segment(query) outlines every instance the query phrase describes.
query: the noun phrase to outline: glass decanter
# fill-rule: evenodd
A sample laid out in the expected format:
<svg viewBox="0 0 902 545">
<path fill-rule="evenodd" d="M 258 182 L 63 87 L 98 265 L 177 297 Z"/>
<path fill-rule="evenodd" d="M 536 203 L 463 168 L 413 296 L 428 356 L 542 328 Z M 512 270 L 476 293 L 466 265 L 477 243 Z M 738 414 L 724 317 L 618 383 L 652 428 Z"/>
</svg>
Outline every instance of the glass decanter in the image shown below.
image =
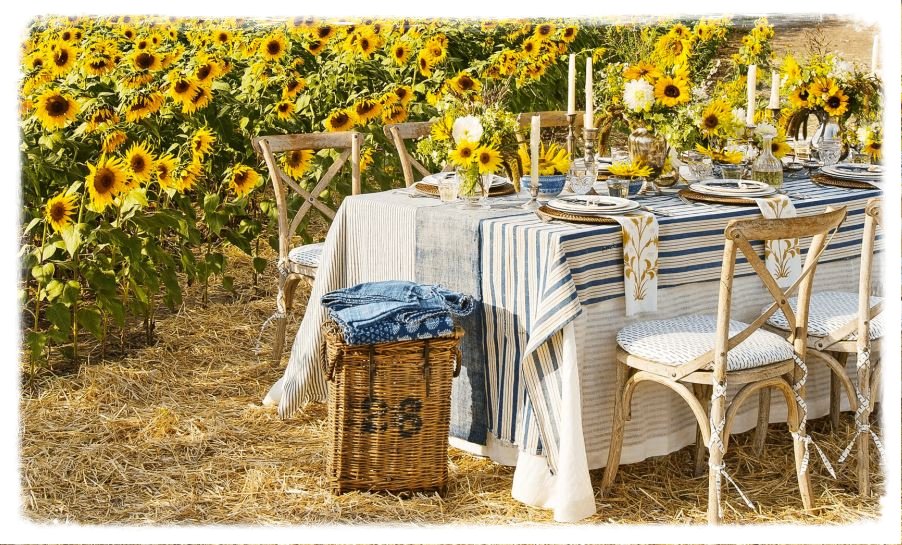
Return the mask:
<svg viewBox="0 0 902 545">
<path fill-rule="evenodd" d="M 763 137 L 763 144 L 761 152 L 752 164 L 751 178 L 777 188 L 781 187 L 783 180 L 783 169 L 782 162 L 773 155 L 772 148 L 772 136 L 767 135 Z"/>
</svg>

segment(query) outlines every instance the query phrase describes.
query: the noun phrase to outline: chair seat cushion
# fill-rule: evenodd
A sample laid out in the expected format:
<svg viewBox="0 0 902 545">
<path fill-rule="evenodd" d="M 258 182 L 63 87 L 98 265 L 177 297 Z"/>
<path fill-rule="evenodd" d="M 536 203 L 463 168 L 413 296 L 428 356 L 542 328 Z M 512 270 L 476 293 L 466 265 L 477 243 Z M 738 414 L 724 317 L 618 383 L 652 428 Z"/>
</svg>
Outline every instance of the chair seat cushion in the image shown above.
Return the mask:
<svg viewBox="0 0 902 545">
<path fill-rule="evenodd" d="M 295 264 L 313 268 L 318 268 L 320 264 L 324 245 L 323 243 L 315 243 L 301 246 L 291 249 L 288 254 L 289 261 Z"/>
<path fill-rule="evenodd" d="M 716 319 L 714 315 L 690 315 L 669 319 L 639 322 L 628 325 L 617 333 L 617 343 L 624 350 L 632 355 L 662 364 L 675 366 L 688 362 L 714 348 L 715 343 Z M 748 338 L 728 352 L 728 371 L 733 371 L 758 367 L 791 359 L 794 353 L 792 345 L 776 334 L 759 329 Z M 730 336 L 740 333 L 748 324 L 730 320 Z"/>
<path fill-rule="evenodd" d="M 813 337 L 824 337 L 828 336 L 857 318 L 858 306 L 858 297 L 857 293 L 828 291 L 812 293 L 809 307 L 808 334 Z M 871 340 L 881 338 L 886 330 L 886 322 L 885 313 L 881 312 L 870 321 L 869 336 Z M 769 325 L 784 330 L 789 330 L 789 325 L 783 312 L 779 310 L 767 321 Z M 795 311 L 797 307 L 797 297 L 789 298 L 790 307 Z M 878 304 L 883 298 L 871 296 L 870 301 L 871 306 Z M 846 336 L 844 340 L 857 340 L 857 330 Z"/>
</svg>

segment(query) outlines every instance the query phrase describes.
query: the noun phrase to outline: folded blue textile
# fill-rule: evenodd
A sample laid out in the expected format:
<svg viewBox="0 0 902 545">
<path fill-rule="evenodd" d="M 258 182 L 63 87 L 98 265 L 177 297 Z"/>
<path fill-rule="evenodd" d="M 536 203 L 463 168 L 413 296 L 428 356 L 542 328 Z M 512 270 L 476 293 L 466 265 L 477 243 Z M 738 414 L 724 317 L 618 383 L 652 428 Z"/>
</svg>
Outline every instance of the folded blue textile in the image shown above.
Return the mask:
<svg viewBox="0 0 902 545">
<path fill-rule="evenodd" d="M 454 327 L 452 315 L 466 315 L 473 311 L 474 303 L 472 297 L 433 285 L 425 285 L 402 281 L 387 281 L 361 284 L 353 287 L 334 291 L 323 296 L 321 302 L 328 310 L 331 319 L 339 325 L 343 332 L 346 344 L 353 345 L 429 338 L 450 335 Z"/>
</svg>

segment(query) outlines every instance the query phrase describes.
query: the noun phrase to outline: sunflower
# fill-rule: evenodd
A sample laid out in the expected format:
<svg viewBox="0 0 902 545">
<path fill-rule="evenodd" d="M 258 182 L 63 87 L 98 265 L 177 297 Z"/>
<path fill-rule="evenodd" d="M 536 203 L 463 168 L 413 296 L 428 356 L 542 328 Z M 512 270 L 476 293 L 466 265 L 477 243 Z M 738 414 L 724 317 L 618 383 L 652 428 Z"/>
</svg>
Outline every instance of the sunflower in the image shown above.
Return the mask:
<svg viewBox="0 0 902 545">
<path fill-rule="evenodd" d="M 742 151 L 736 151 L 718 150 L 712 147 L 706 147 L 700 144 L 696 144 L 696 150 L 704 155 L 708 156 L 714 161 L 722 163 L 737 164 L 742 160 L 743 156 Z"/>
<path fill-rule="evenodd" d="M 307 50 L 314 55 L 319 55 L 325 49 L 327 42 L 320 40 L 313 40 L 306 45 Z"/>
<path fill-rule="evenodd" d="M 647 177 L 652 175 L 653 171 L 652 167 L 644 163 L 641 159 L 639 159 L 629 162 L 622 162 L 614 163 L 608 168 L 611 175 L 618 177 L 633 179 Z"/>
<path fill-rule="evenodd" d="M 157 158 L 155 162 L 155 177 L 160 186 L 165 189 L 177 189 L 177 183 L 173 176 L 178 164 L 176 158 L 170 154 L 166 154 Z"/>
<path fill-rule="evenodd" d="M 177 76 L 171 82 L 168 91 L 169 96 L 178 104 L 183 104 L 196 94 L 198 86 L 198 82 L 190 78 L 183 76 Z"/>
<path fill-rule="evenodd" d="M 521 50 L 524 55 L 531 57 L 538 55 L 541 51 L 541 43 L 537 38 L 533 37 L 523 41 L 521 45 Z"/>
<path fill-rule="evenodd" d="M 190 99 L 183 102 L 183 113 L 191 114 L 208 106 L 212 100 L 212 89 L 208 86 L 202 85 L 198 85 Z"/>
<path fill-rule="evenodd" d="M 61 129 L 69 125 L 75 118 L 79 109 L 78 103 L 70 96 L 60 91 L 47 90 L 37 99 L 36 115 L 41 124 L 48 130 L 54 130 Z"/>
<path fill-rule="evenodd" d="M 63 41 L 71 43 L 75 43 L 81 41 L 83 37 L 83 32 L 79 29 L 71 27 L 63 30 L 59 33 L 59 38 Z"/>
<path fill-rule="evenodd" d="M 226 29 L 218 29 L 211 32 L 211 37 L 214 43 L 218 45 L 227 45 L 231 43 L 233 39 L 234 35 L 230 30 Z"/>
<path fill-rule="evenodd" d="M 792 150 L 791 146 L 787 143 L 785 134 L 781 130 L 771 143 L 771 149 L 773 154 L 776 158 L 781 159 L 787 154 L 791 152 Z"/>
<path fill-rule="evenodd" d="M 383 123 L 401 123 L 407 120 L 408 116 L 408 111 L 401 103 L 395 103 L 387 106 L 382 109 L 382 119 Z"/>
<path fill-rule="evenodd" d="M 231 169 L 231 175 L 229 179 L 229 188 L 233 190 L 236 194 L 237 198 L 241 198 L 247 195 L 260 184 L 262 177 L 253 169 L 247 165 L 239 164 Z"/>
<path fill-rule="evenodd" d="M 553 23 L 543 23 L 536 26 L 534 30 L 534 36 L 538 38 L 543 40 L 547 39 L 555 32 L 556 28 Z"/>
<path fill-rule="evenodd" d="M 361 99 L 354 104 L 353 107 L 354 113 L 361 123 L 365 123 L 370 120 L 380 116 L 382 109 L 381 105 L 376 100 L 370 99 Z"/>
<path fill-rule="evenodd" d="M 202 85 L 210 83 L 214 79 L 222 74 L 222 70 L 220 65 L 211 59 L 203 57 L 197 63 L 194 75 L 198 83 Z"/>
<path fill-rule="evenodd" d="M 366 171 L 374 162 L 374 148 L 367 148 L 361 153 L 360 160 L 360 171 Z"/>
<path fill-rule="evenodd" d="M 475 150 L 476 160 L 481 174 L 487 174 L 494 173 L 502 162 L 501 154 L 495 149 L 489 146 L 481 146 Z"/>
<path fill-rule="evenodd" d="M 203 166 L 196 156 L 189 165 L 180 173 L 176 179 L 176 189 L 181 193 L 193 188 L 199 180 L 203 174 Z"/>
<path fill-rule="evenodd" d="M 663 75 L 660 69 L 651 63 L 644 61 L 639 61 L 636 65 L 631 65 L 624 69 L 623 77 L 627 80 L 636 80 L 642 78 L 652 83 Z"/>
<path fill-rule="evenodd" d="M 466 94 L 479 92 L 481 88 L 481 83 L 464 72 L 460 72 L 453 78 L 449 82 L 451 89 L 458 95 L 466 95 Z"/>
<path fill-rule="evenodd" d="M 730 107 L 726 102 L 720 99 L 716 99 L 711 103 L 702 111 L 699 128 L 704 135 L 708 137 L 714 137 L 721 133 L 726 123 L 730 121 L 732 114 Z"/>
<path fill-rule="evenodd" d="M 126 75 L 121 81 L 122 86 L 128 89 L 134 90 L 139 89 L 154 80 L 155 76 L 148 72 L 142 72 Z"/>
<path fill-rule="evenodd" d="M 471 165 L 476 158 L 476 144 L 465 140 L 462 140 L 455 149 L 451 151 L 449 158 L 453 164 L 464 167 Z"/>
<path fill-rule="evenodd" d="M 127 141 L 127 136 L 122 130 L 117 130 L 103 135 L 102 140 L 102 149 L 103 153 L 112 153 Z"/>
<path fill-rule="evenodd" d="M 121 159 L 102 156 L 96 165 L 88 164 L 89 173 L 85 182 L 91 198 L 91 209 L 101 213 L 126 186 L 126 171 Z"/>
<path fill-rule="evenodd" d="M 417 64 L 420 75 L 426 77 L 430 77 L 432 74 L 432 64 L 430 55 L 428 54 L 426 50 L 421 50 L 418 54 L 417 60 Z"/>
<path fill-rule="evenodd" d="M 66 42 L 62 41 L 57 41 L 49 45 L 46 55 L 50 61 L 49 65 L 55 77 L 63 76 L 71 70 L 75 64 L 77 59 L 77 50 Z"/>
<path fill-rule="evenodd" d="M 849 98 L 842 90 L 837 87 L 834 93 L 828 96 L 824 100 L 824 110 L 832 116 L 842 116 L 848 109 Z"/>
<path fill-rule="evenodd" d="M 158 92 L 154 92 L 147 95 L 139 95 L 134 97 L 129 104 L 126 110 L 126 121 L 130 123 L 136 122 L 147 117 L 156 112 L 160 109 L 165 99 L 162 93 Z"/>
<path fill-rule="evenodd" d="M 62 193 L 49 199 L 45 207 L 45 219 L 57 233 L 70 225 L 76 209 L 76 203 L 77 197 L 73 194 L 66 194 Z"/>
<path fill-rule="evenodd" d="M 47 61 L 43 52 L 39 50 L 40 51 L 34 51 L 25 55 L 22 61 L 23 68 L 25 72 L 32 70 L 38 71 L 43 70 L 46 66 Z"/>
<path fill-rule="evenodd" d="M 306 88 L 307 83 L 305 79 L 296 74 L 287 80 L 283 89 L 282 94 L 283 98 L 292 99 L 296 97 L 302 90 Z"/>
<path fill-rule="evenodd" d="M 309 149 L 291 150 L 280 157 L 280 164 L 284 172 L 293 178 L 301 178 L 309 168 L 315 151 Z"/>
<path fill-rule="evenodd" d="M 407 44 L 402 43 L 398 43 L 392 47 L 391 53 L 391 57 L 396 64 L 401 65 L 406 64 L 409 58 L 411 50 Z"/>
<path fill-rule="evenodd" d="M 356 121 L 354 113 L 349 109 L 344 109 L 342 110 L 334 110 L 323 122 L 323 123 L 328 132 L 336 132 L 349 130 L 355 125 Z"/>
<path fill-rule="evenodd" d="M 286 54 L 288 45 L 286 38 L 281 32 L 276 32 L 263 39 L 260 46 L 259 53 L 266 61 L 278 61 Z"/>
<path fill-rule="evenodd" d="M 662 60 L 665 65 L 684 64 L 689 57 L 691 46 L 691 39 L 681 37 L 675 34 L 668 33 L 660 37 L 656 43 L 655 48 L 655 55 Z"/>
<path fill-rule="evenodd" d="M 545 175 L 562 174 L 568 172 L 570 165 L 570 156 L 565 149 L 556 144 L 551 144 L 547 149 L 542 144 L 539 154 L 539 175 Z M 527 146 L 521 144 L 518 153 L 524 166 L 524 175 L 530 174 L 531 162 Z"/>
<path fill-rule="evenodd" d="M 833 79 L 828 77 L 817 77 L 809 87 L 809 93 L 818 101 L 825 101 L 828 97 L 840 92 L 839 88 Z"/>
<path fill-rule="evenodd" d="M 103 106 L 92 112 L 88 118 L 86 132 L 90 133 L 101 129 L 107 126 L 114 125 L 119 122 L 119 115 L 110 107 Z"/>
<path fill-rule="evenodd" d="M 295 106 L 294 102 L 289 99 L 285 99 L 276 104 L 275 110 L 279 119 L 285 121 L 292 119 L 295 111 Z"/>
<path fill-rule="evenodd" d="M 560 39 L 565 43 L 570 43 L 574 41 L 578 33 L 578 27 L 573 25 L 569 25 L 562 29 Z"/>
<path fill-rule="evenodd" d="M 136 50 L 131 56 L 131 62 L 135 69 L 140 70 L 154 71 L 159 70 L 162 66 L 160 57 L 151 51 L 143 50 Z"/>
<path fill-rule="evenodd" d="M 335 34 L 337 30 L 335 26 L 324 24 L 318 26 L 311 34 L 317 39 L 325 42 L 332 38 Z"/>
<path fill-rule="evenodd" d="M 145 141 L 140 144 L 134 143 L 125 154 L 125 160 L 131 178 L 136 181 L 142 183 L 146 183 L 150 181 L 154 172 L 154 159 Z"/>
<path fill-rule="evenodd" d="M 216 137 L 210 129 L 204 127 L 197 130 L 191 138 L 191 149 L 193 157 L 202 158 L 212 151 L 212 147 L 216 142 Z"/>
<path fill-rule="evenodd" d="M 870 156 L 872 160 L 879 161 L 882 157 L 882 141 L 874 139 L 873 137 L 869 137 L 866 141 L 866 143 L 862 150 L 862 151 Z"/>
<path fill-rule="evenodd" d="M 805 108 L 810 108 L 813 104 L 813 99 L 806 85 L 801 85 L 792 91 L 789 96 L 789 100 L 793 107 L 798 109 Z"/>
<path fill-rule="evenodd" d="M 357 50 L 363 57 L 368 59 L 381 44 L 382 40 L 379 36 L 371 32 L 363 32 L 358 35 L 355 43 Z"/>
<path fill-rule="evenodd" d="M 394 89 L 393 93 L 401 104 L 406 106 L 413 98 L 413 88 L 407 85 L 402 85 L 404 86 L 399 86 Z"/>
<path fill-rule="evenodd" d="M 679 76 L 675 78 L 668 76 L 664 76 L 657 80 L 654 90 L 655 98 L 666 107 L 671 107 L 688 102 L 690 97 L 688 80 Z"/>
</svg>

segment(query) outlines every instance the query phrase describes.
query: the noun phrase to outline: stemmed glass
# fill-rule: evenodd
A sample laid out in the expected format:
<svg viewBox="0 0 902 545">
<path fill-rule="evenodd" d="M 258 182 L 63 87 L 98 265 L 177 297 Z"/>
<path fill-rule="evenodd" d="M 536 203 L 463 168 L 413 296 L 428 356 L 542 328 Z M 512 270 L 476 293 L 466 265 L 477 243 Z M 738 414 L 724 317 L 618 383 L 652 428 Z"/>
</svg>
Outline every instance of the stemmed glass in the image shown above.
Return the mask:
<svg viewBox="0 0 902 545">
<path fill-rule="evenodd" d="M 584 195 L 592 188 L 596 178 L 596 166 L 594 161 L 587 163 L 583 158 L 577 158 L 572 163 L 568 175 L 569 187 L 572 192 L 579 195 Z"/>
</svg>

